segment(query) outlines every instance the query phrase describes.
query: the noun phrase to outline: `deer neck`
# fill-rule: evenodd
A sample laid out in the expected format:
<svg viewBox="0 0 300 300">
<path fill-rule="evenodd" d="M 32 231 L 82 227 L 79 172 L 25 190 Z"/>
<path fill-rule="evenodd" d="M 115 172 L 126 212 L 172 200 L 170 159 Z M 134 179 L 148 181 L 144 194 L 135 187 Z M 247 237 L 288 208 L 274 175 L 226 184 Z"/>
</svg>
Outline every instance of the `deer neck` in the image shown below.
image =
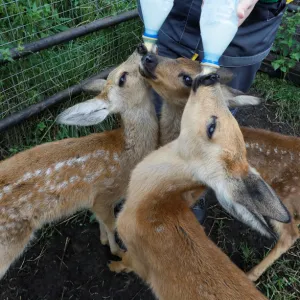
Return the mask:
<svg viewBox="0 0 300 300">
<path fill-rule="evenodd" d="M 161 115 L 160 120 L 160 145 L 162 146 L 174 140 L 179 136 L 180 130 L 181 118 L 183 113 L 184 107 L 168 103 L 167 101 L 164 101 L 162 107 Z"/>
<path fill-rule="evenodd" d="M 138 106 L 133 109 L 129 110 L 121 116 L 124 139 L 125 156 L 124 158 L 127 163 L 133 163 L 134 165 L 141 160 L 148 154 L 157 148 L 158 140 L 158 121 L 155 112 L 154 104 L 150 101 L 144 101 L 144 103 Z"/>
<path fill-rule="evenodd" d="M 134 210 L 139 207 L 144 206 L 147 206 L 150 210 L 152 205 L 156 205 L 157 201 L 150 201 L 150 197 L 156 200 L 163 204 L 165 201 L 169 201 L 171 195 L 177 195 L 182 193 L 202 186 L 202 183 L 196 178 L 193 166 L 190 165 L 180 157 L 177 151 L 177 141 L 174 141 L 153 152 L 142 161 L 135 169 L 132 174 L 131 181 L 129 188 L 128 201 L 127 208 Z"/>
</svg>

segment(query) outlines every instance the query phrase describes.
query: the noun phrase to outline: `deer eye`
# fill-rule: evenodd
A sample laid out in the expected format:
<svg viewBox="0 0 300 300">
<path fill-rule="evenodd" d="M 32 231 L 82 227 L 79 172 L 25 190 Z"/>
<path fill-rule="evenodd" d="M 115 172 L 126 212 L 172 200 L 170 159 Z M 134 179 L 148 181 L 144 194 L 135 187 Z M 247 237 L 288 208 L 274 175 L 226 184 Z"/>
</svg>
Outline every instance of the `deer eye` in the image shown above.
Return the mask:
<svg viewBox="0 0 300 300">
<path fill-rule="evenodd" d="M 207 127 L 207 135 L 210 140 L 212 138 L 216 128 L 217 123 L 216 122 L 217 117 L 216 116 L 212 116 L 209 123 Z"/>
<path fill-rule="evenodd" d="M 118 83 L 119 87 L 123 87 L 126 81 L 126 77 L 128 74 L 128 72 L 123 72 L 120 78 Z"/>
<path fill-rule="evenodd" d="M 189 75 L 182 73 L 181 74 L 180 72 L 179 77 L 182 77 L 183 82 L 187 87 L 191 87 L 193 82 L 193 80 Z"/>
</svg>

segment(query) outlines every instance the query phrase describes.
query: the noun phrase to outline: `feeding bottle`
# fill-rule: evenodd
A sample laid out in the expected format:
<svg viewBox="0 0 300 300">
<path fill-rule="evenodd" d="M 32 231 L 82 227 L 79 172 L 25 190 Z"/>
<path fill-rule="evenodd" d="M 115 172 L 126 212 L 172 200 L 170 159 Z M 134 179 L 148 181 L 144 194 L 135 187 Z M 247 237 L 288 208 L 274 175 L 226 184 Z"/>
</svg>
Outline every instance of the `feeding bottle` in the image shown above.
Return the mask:
<svg viewBox="0 0 300 300">
<path fill-rule="evenodd" d="M 238 30 L 238 24 L 237 7 L 239 0 L 204 0 L 200 20 L 200 27 L 204 54 L 204 58 L 201 63 L 212 68 L 219 68 L 219 59 L 229 45 Z"/>
<path fill-rule="evenodd" d="M 145 29 L 143 36 L 144 43 L 148 50 L 150 51 L 154 49 L 157 41 L 158 32 L 165 20 L 169 14 L 174 4 L 174 0 L 140 0 L 141 8 L 143 16 L 144 23 Z"/>
</svg>

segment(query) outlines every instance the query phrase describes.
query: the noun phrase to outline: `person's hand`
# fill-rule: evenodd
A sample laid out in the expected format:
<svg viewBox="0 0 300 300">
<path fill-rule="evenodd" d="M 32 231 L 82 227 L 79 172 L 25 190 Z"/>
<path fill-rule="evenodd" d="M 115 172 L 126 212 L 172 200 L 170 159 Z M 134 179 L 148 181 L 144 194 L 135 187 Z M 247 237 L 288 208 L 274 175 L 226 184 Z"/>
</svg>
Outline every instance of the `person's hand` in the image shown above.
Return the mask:
<svg viewBox="0 0 300 300">
<path fill-rule="evenodd" d="M 249 16 L 256 4 L 259 0 L 240 0 L 238 6 L 237 10 L 237 14 L 239 19 L 238 26 L 240 26 L 246 19 Z M 203 5 L 205 0 L 202 1 L 202 7 Z"/>
<path fill-rule="evenodd" d="M 258 1 L 259 0 L 240 0 L 237 9 L 237 14 L 239 19 L 238 26 L 240 26 L 246 19 L 250 14 Z"/>
</svg>

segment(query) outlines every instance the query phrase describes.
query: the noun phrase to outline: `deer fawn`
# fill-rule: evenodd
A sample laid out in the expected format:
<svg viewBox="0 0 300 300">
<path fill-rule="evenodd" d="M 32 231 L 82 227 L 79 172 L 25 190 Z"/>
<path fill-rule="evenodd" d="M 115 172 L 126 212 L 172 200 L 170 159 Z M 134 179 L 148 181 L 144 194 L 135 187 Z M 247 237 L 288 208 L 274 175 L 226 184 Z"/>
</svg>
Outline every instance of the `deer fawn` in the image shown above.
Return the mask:
<svg viewBox="0 0 300 300">
<path fill-rule="evenodd" d="M 193 80 L 197 74 L 201 74 L 202 68 L 200 64 L 188 59 L 180 58 L 175 60 L 155 55 L 150 53 L 146 55 L 145 52 L 140 65 L 140 72 L 163 99 L 163 103 L 159 122 L 160 132 L 159 144 L 162 146 L 172 141 L 178 137 L 180 130 L 180 123 L 183 111 L 189 95 Z M 222 71 L 222 69 L 218 71 L 222 75 L 220 79 L 222 92 L 228 105 L 232 107 L 236 106 L 255 105 L 260 104 L 260 99 L 256 97 L 244 95 L 240 92 L 229 88 L 223 84 L 231 79 L 228 73 Z M 202 189 L 185 192 L 184 197 L 192 207 L 203 193 Z"/>
<path fill-rule="evenodd" d="M 268 217 L 284 222 L 289 222 L 289 214 L 280 201 L 256 171 L 249 166 L 246 157 L 246 150 L 242 134 L 236 121 L 229 111 L 224 101 L 217 73 L 198 77 L 194 81 L 192 91 L 182 117 L 180 135 L 177 139 L 153 152 L 137 165 L 132 173 L 127 193 L 127 200 L 117 219 L 117 230 L 128 250 L 122 257 L 122 261 L 110 263 L 110 269 L 115 272 L 134 271 L 150 285 L 158 299 L 164 300 L 217 299 L 227 300 L 254 299 L 266 299 L 246 276 L 206 235 L 181 195 L 186 191 L 206 185 L 213 189 L 219 199 L 261 225 L 267 233 L 271 233 L 262 216 L 268 213 Z M 253 194 L 258 194 L 257 199 L 253 198 Z M 274 209 L 270 209 L 270 203 Z"/>
<path fill-rule="evenodd" d="M 100 224 L 100 236 L 102 245 L 109 243 L 112 254 L 119 254 L 119 249 L 114 237 L 115 224 L 114 207 L 125 194 L 129 180 L 129 175 L 136 164 L 157 147 L 158 137 L 158 123 L 151 98 L 152 92 L 150 87 L 138 72 L 138 65 L 142 57 L 135 51 L 129 58 L 109 75 L 107 81 L 98 80 L 88 85 L 86 89 L 94 92 L 102 89 L 101 94 L 91 100 L 76 105 L 68 109 L 58 117 L 58 123 L 81 125 L 91 125 L 101 122 L 111 113 L 119 113 L 121 117 L 121 128 L 112 131 L 90 135 L 85 137 L 68 139 L 44 144 L 18 154 L 0 163 L 0 278 L 4 275 L 11 264 L 21 253 L 30 240 L 34 231 L 40 228 L 43 224 L 54 221 L 71 214 L 82 208 L 87 208 L 94 212 Z"/>
<path fill-rule="evenodd" d="M 273 220 L 272 225 L 279 236 L 279 240 L 274 248 L 263 261 L 252 269 L 248 274 L 249 278 L 255 282 L 267 268 L 293 245 L 300 235 L 297 226 L 300 222 L 300 139 L 296 137 L 290 137 L 264 130 L 242 127 L 241 129 L 246 143 L 248 160 L 261 174 L 264 179 L 269 183 L 288 209 L 291 215 L 291 223 L 287 224 L 280 223 Z M 180 128 L 180 121 L 194 77 L 201 71 L 201 67 L 199 63 L 187 59 L 181 58 L 175 60 L 153 55 L 147 55 L 142 58 L 141 72 L 155 89 L 164 99 L 160 124 L 160 139 L 161 143 L 173 140 L 178 137 Z M 258 99 L 254 97 L 244 95 L 238 91 L 223 85 L 222 92 L 227 101 L 229 106 L 240 106 L 244 104 L 249 104 L 254 105 L 259 103 Z M 227 76 L 223 81 L 227 81 L 231 78 Z M 179 125 L 172 127 L 172 123 Z M 241 221 L 245 222 L 242 215 Z"/>
</svg>

